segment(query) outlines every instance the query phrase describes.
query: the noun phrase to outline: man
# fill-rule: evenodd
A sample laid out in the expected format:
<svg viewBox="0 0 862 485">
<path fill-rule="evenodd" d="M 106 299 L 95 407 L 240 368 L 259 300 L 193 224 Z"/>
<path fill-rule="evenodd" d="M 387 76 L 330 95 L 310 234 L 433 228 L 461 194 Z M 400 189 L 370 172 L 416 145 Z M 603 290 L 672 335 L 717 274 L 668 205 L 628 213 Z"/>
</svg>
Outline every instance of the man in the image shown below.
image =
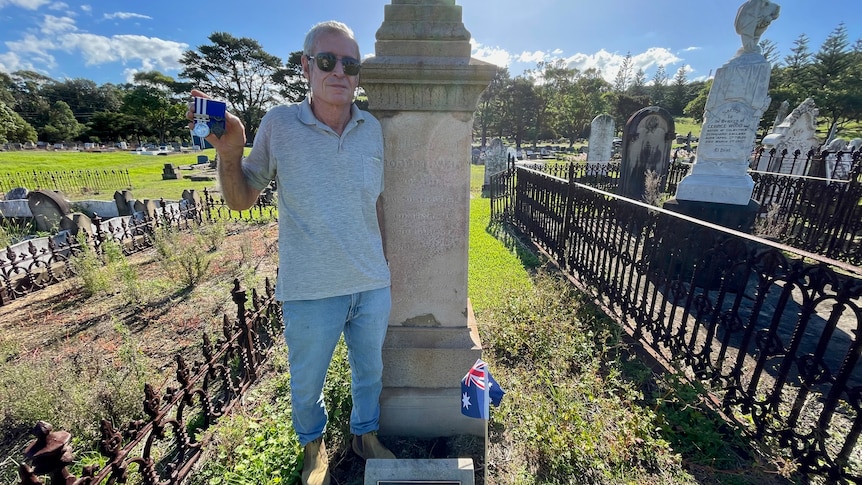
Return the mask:
<svg viewBox="0 0 862 485">
<path fill-rule="evenodd" d="M 211 134 L 206 139 L 218 150 L 221 193 L 230 208 L 244 210 L 253 205 L 262 189 L 274 178 L 278 184 L 280 265 L 275 296 L 282 301 L 290 372 L 293 425 L 305 452 L 302 477 L 305 484 L 329 484 L 328 460 L 322 437 L 327 421 L 322 389 L 334 349 L 342 333 L 346 341 L 351 372 L 353 405 L 350 420 L 353 450 L 363 458 L 395 458 L 376 438 L 380 411 L 379 398 L 382 387 L 382 349 L 391 305 L 389 268 L 384 254 L 381 195 L 383 188 L 383 137 L 379 121 L 353 104 L 355 90 L 358 85 L 360 52 L 352 31 L 343 23 L 333 21 L 316 24 L 307 34 L 303 49 L 302 68 L 311 90 L 304 102 L 275 107 L 264 116 L 249 155 L 243 159 L 244 127 L 237 117 L 227 113 L 225 133 L 219 138 Z M 192 96 L 207 97 L 201 92 L 192 90 Z"/>
</svg>

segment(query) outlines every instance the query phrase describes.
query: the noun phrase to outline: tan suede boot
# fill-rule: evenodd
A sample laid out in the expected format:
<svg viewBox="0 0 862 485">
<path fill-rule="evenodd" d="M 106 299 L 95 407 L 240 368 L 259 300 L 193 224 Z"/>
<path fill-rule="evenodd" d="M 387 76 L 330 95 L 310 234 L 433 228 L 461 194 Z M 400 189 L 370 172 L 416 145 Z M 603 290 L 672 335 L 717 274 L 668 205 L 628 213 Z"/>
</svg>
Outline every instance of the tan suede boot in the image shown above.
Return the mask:
<svg viewBox="0 0 862 485">
<path fill-rule="evenodd" d="M 322 437 L 311 442 L 307 443 L 304 449 L 303 467 L 301 476 L 303 485 L 329 485 L 330 481 L 330 476 L 328 468 L 328 458 Z"/>
<path fill-rule="evenodd" d="M 353 451 L 363 459 L 395 459 L 394 454 L 381 443 L 378 439 L 375 432 L 371 432 L 362 435 L 353 437 L 352 446 Z"/>
</svg>

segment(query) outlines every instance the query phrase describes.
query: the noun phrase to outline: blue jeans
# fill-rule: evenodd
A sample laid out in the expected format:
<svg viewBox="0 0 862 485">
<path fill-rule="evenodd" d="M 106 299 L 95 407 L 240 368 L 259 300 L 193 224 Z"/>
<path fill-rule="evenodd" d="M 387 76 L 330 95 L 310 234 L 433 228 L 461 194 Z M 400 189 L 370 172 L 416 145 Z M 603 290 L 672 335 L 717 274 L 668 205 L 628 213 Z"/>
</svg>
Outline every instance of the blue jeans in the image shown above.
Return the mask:
<svg viewBox="0 0 862 485">
<path fill-rule="evenodd" d="M 351 370 L 351 389 L 353 404 L 350 419 L 351 434 L 360 435 L 377 430 L 380 412 L 379 399 L 382 388 L 382 348 L 387 329 L 391 305 L 390 287 L 347 295 L 313 300 L 283 301 L 284 333 L 288 349 L 293 425 L 302 446 L 323 435 L 328 417 L 324 401 L 323 386 L 335 347 L 343 332 L 348 351 L 348 360 Z"/>
</svg>

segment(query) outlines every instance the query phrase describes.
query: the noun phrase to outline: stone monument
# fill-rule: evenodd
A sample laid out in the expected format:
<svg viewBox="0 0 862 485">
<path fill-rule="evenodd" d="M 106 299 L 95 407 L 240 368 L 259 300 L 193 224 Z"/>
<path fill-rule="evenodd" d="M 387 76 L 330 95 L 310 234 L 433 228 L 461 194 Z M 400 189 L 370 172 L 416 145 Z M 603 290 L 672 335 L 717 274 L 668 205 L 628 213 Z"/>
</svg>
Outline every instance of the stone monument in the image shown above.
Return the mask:
<svg viewBox="0 0 862 485">
<path fill-rule="evenodd" d="M 615 125 L 613 117 L 608 114 L 601 114 L 592 119 L 590 135 L 588 145 L 587 162 L 607 162 L 611 160 L 612 156 L 613 140 L 615 132 Z"/>
<path fill-rule="evenodd" d="M 644 200 L 646 188 L 646 175 L 648 171 L 655 172 L 662 180 L 666 179 L 670 162 L 672 143 L 675 137 L 675 124 L 673 118 L 667 110 L 656 106 L 652 106 L 641 109 L 631 116 L 626 124 L 623 135 L 621 171 L 618 193 L 620 195 L 640 201 Z"/>
<path fill-rule="evenodd" d="M 59 230 L 61 221 L 63 217 L 71 212 L 70 204 L 62 195 L 56 192 L 47 190 L 37 190 L 29 192 L 27 202 L 33 217 L 35 226 L 37 231 L 48 232 L 55 232 Z"/>
<path fill-rule="evenodd" d="M 707 100 L 696 159 L 690 173 L 679 183 L 675 199 L 665 204 L 666 208 L 737 229 L 750 230 L 758 205 L 751 199 L 754 183 L 747 171 L 759 122 L 770 101 L 768 94 L 771 66 L 762 54 L 758 44 L 761 36 L 771 22 L 779 16 L 779 6 L 767 0 L 749 0 L 739 8 L 735 22 L 736 32 L 741 36 L 742 46 L 733 58 L 718 69 Z M 711 204 L 721 204 L 727 207 L 717 208 Z"/>
<path fill-rule="evenodd" d="M 490 179 L 491 175 L 504 171 L 507 167 L 508 159 L 508 151 L 503 145 L 502 140 L 498 138 L 493 138 L 485 154 L 485 163 L 484 182 L 483 189 L 488 187 L 490 183 Z"/>
<path fill-rule="evenodd" d="M 497 66 L 470 58 L 470 34 L 462 23 L 462 8 L 452 0 L 394 0 L 384 9 L 384 21 L 376 33 L 375 56 L 363 61 L 360 83 L 368 95 L 370 111 L 381 121 L 385 142 L 384 179 L 385 242 L 391 270 L 393 303 L 383 357 L 384 365 L 380 434 L 425 437 L 437 437 L 467 434 L 487 436 L 487 422 L 463 416 L 460 411 L 460 381 L 481 354 L 482 348 L 472 310 L 467 299 L 470 164 L 473 116 L 479 97 L 496 74 Z"/>
<path fill-rule="evenodd" d="M 782 120 L 761 142 L 767 151 L 775 148 L 778 153 L 769 165 L 769 157 L 762 157 L 757 170 L 784 174 L 801 175 L 808 175 L 804 171 L 806 167 L 806 157 L 808 152 L 813 149 L 817 149 L 819 143 L 816 134 L 816 129 L 818 110 L 812 98 L 808 98 Z M 779 153 L 787 149 L 787 156 L 781 157 Z M 800 153 L 799 157 L 793 157 L 797 149 Z"/>
</svg>

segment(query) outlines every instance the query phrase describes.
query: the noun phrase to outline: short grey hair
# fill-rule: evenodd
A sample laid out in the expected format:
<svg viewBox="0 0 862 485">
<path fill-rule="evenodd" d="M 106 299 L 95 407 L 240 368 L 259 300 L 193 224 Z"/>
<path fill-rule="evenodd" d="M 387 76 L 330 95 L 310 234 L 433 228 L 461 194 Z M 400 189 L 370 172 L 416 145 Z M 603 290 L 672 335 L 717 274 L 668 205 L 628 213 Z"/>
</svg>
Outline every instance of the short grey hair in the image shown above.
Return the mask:
<svg viewBox="0 0 862 485">
<path fill-rule="evenodd" d="M 321 22 L 313 26 L 306 35 L 303 47 L 303 54 L 308 55 L 314 55 L 313 50 L 319 36 L 326 34 L 337 34 L 342 35 L 352 40 L 356 48 L 357 57 L 359 54 L 359 47 L 352 30 L 345 24 L 338 21 L 331 20 L 329 21 Z"/>
</svg>

